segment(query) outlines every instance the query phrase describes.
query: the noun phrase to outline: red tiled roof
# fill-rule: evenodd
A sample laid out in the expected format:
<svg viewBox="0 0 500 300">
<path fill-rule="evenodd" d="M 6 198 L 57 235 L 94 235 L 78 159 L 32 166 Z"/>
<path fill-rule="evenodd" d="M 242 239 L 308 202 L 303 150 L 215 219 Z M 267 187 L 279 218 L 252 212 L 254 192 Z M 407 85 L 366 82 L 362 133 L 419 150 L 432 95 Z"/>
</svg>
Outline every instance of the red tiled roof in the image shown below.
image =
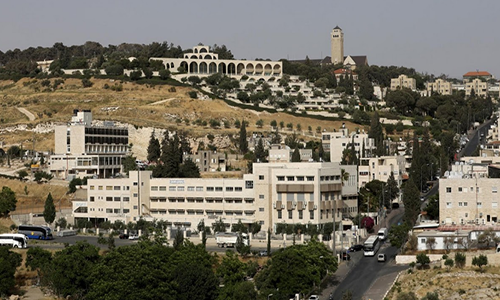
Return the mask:
<svg viewBox="0 0 500 300">
<path fill-rule="evenodd" d="M 463 77 L 467 77 L 482 76 L 490 76 L 492 75 L 488 72 L 484 71 L 472 71 L 474 72 L 469 72 L 463 75 Z"/>
<path fill-rule="evenodd" d="M 334 70 L 334 74 L 343 74 L 351 72 L 347 70 L 342 68 L 343 69 L 340 69 Z M 352 71 L 352 74 L 355 75 L 356 75 L 356 73 Z"/>
</svg>

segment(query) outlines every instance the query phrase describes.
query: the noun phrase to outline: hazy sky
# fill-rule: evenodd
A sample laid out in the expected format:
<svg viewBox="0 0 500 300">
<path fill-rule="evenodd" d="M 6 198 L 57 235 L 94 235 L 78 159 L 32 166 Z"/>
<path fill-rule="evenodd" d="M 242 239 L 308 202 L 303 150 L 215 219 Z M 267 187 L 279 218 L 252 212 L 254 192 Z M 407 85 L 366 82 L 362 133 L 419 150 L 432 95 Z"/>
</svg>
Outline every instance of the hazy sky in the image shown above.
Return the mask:
<svg viewBox="0 0 500 300">
<path fill-rule="evenodd" d="M 303 59 L 307 55 L 311 58 L 319 58 L 330 54 L 330 33 L 333 27 L 340 26 L 344 32 L 344 55 L 367 55 L 369 64 L 414 67 L 416 71 L 460 77 L 468 71 L 485 70 L 500 78 L 500 0 L 422 0 L 418 1 L 402 0 L 355 0 L 345 1 L 323 0 L 254 0 L 250 1 L 232 0 L 188 0 L 184 1 L 154 0 L 101 0 L 76 1 L 66 0 L 2 1 L 0 12 L 0 51 L 33 46 L 51 46 L 56 42 L 63 42 L 66 46 L 83 44 L 87 41 L 96 41 L 105 46 L 124 42 L 133 43 L 169 42 L 186 49 L 196 45 L 200 42 L 206 45 L 225 44 L 237 58 Z"/>
</svg>

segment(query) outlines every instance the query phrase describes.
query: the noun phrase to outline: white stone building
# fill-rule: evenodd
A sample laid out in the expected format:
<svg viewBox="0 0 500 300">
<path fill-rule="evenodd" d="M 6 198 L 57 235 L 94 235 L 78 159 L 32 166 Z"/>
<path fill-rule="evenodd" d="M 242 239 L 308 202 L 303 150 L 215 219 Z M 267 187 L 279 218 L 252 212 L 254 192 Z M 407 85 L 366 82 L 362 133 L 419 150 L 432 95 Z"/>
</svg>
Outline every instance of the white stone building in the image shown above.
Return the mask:
<svg viewBox="0 0 500 300">
<path fill-rule="evenodd" d="M 82 177 L 93 177 L 106 178 L 122 172 L 122 160 L 128 152 L 128 146 L 129 142 L 128 133 L 128 129 L 124 127 L 118 127 L 110 122 L 100 126 L 92 125 L 92 115 L 90 111 L 75 111 L 70 124 L 57 126 L 55 128 L 55 148 L 54 153 L 50 158 L 50 172 L 57 178 L 68 178 L 69 176 Z"/>
<path fill-rule="evenodd" d="M 380 157 L 360 158 L 360 164 L 358 168 L 358 183 L 359 187 L 363 186 L 367 183 L 371 181 L 376 180 L 387 182 L 392 172 L 397 183 L 400 188 L 404 177 L 403 176 L 406 174 L 406 160 L 405 156 L 401 156 L 384 156 Z"/>
<path fill-rule="evenodd" d="M 253 174 L 245 174 L 241 179 L 181 178 L 153 178 L 151 171 L 131 171 L 128 178 L 104 179 L 89 179 L 87 200 L 73 202 L 73 215 L 75 219 L 82 218 L 99 222 L 105 220 L 137 221 L 139 217 L 167 220 L 172 226 L 181 226 L 193 228 L 203 219 L 207 225 L 221 219 L 228 224 L 235 224 L 240 220 L 245 224 L 259 222 L 262 226 L 262 230 L 274 229 L 277 223 L 325 224 L 332 221 L 334 211 L 338 220 L 344 216 L 353 216 L 357 214 L 357 173 L 354 166 L 342 166 L 337 163 L 253 163 Z M 341 182 L 342 169 L 349 173 L 348 181 Z"/>
<path fill-rule="evenodd" d="M 369 138 L 367 133 L 365 133 L 363 129 L 360 133 L 356 132 L 349 133 L 349 129 L 344 126 L 336 132 L 322 132 L 322 142 L 323 148 L 325 152 L 330 152 L 330 161 L 335 162 L 341 162 L 344 149 L 351 143 L 354 143 L 355 150 L 359 158 L 361 156 L 360 154 L 364 147 L 365 152 L 367 155 L 376 149 L 375 143 L 373 138 Z"/>
<path fill-rule="evenodd" d="M 412 90 L 416 90 L 416 80 L 413 78 L 411 78 L 406 75 L 402 74 L 397 78 L 392 78 L 391 80 L 391 84 L 390 89 L 394 91 L 398 89 L 407 88 Z"/>
</svg>

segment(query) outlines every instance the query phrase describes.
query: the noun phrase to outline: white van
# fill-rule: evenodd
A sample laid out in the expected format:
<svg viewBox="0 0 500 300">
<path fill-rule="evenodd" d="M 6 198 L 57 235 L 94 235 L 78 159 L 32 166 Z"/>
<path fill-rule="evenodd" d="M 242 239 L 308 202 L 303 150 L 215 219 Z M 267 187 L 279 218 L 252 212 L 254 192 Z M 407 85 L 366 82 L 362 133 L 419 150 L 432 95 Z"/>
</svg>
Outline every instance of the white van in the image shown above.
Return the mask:
<svg viewBox="0 0 500 300">
<path fill-rule="evenodd" d="M 387 239 L 388 235 L 388 229 L 386 228 L 381 228 L 378 232 L 378 234 L 377 234 L 380 240 L 383 241 Z"/>
</svg>

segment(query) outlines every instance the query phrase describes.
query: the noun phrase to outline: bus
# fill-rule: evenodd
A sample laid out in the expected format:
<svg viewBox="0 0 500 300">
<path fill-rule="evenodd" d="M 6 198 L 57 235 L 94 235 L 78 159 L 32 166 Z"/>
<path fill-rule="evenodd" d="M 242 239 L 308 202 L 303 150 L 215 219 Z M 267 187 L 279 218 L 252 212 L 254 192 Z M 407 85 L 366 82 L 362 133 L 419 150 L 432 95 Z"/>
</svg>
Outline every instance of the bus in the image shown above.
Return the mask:
<svg viewBox="0 0 500 300">
<path fill-rule="evenodd" d="M 364 256 L 375 256 L 380 247 L 380 241 L 378 236 L 377 235 L 373 235 L 373 236 L 368 237 L 364 244 Z"/>
<path fill-rule="evenodd" d="M 27 248 L 27 243 L 28 239 L 26 235 L 17 233 L 8 233 L 6 234 L 0 234 L 0 245 L 3 246 L 9 246 L 15 248 L 23 248 L 21 249 Z"/>
<path fill-rule="evenodd" d="M 25 225 L 20 225 L 18 229 L 18 232 L 24 234 L 30 239 L 36 239 L 49 240 L 53 239 L 52 231 L 49 227 L 45 226 Z"/>
</svg>

